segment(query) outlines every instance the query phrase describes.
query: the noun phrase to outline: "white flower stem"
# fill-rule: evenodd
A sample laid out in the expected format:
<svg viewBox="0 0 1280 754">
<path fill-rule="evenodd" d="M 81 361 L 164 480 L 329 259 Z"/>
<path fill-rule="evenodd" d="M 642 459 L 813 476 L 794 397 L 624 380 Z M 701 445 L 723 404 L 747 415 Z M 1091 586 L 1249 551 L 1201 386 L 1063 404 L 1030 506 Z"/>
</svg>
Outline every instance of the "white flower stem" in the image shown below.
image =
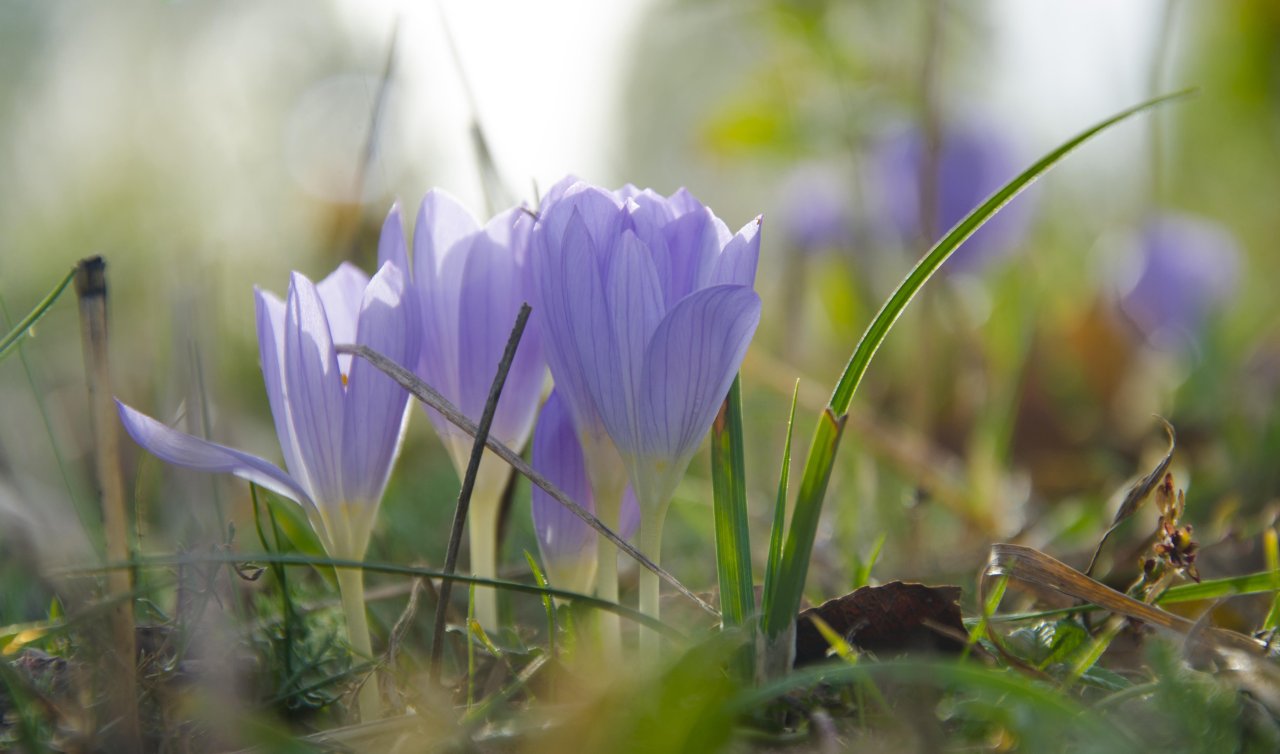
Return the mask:
<svg viewBox="0 0 1280 754">
<path fill-rule="evenodd" d="M 347 626 L 349 643 L 358 660 L 374 660 L 365 606 L 363 573 L 360 569 L 338 568 L 336 573 Z M 365 679 L 358 693 L 358 706 L 362 723 L 375 721 L 381 718 L 381 700 L 377 684 L 376 673 L 370 673 Z"/>
<path fill-rule="evenodd" d="M 660 564 L 661 554 L 661 544 L 664 515 L 646 515 L 641 518 L 640 532 L 640 550 L 656 564 Z M 647 569 L 640 571 L 640 582 L 639 607 L 641 612 L 655 619 L 659 618 L 660 608 L 660 580 L 658 575 Z M 641 662 L 652 662 L 658 660 L 661 636 L 652 629 L 643 626 L 640 630 L 641 644 Z"/>
<path fill-rule="evenodd" d="M 602 536 L 598 536 L 597 547 L 597 580 L 596 593 L 598 597 L 616 603 L 619 598 L 617 567 L 617 549 L 614 544 Z M 597 612 L 601 642 L 605 657 L 617 658 L 621 653 L 621 624 L 618 614 L 601 610 Z M 616 531 L 619 523 L 622 494 L 622 488 L 610 494 L 595 494 L 596 512 L 601 522 L 610 529 Z"/>
<path fill-rule="evenodd" d="M 472 572 L 478 577 L 491 579 L 497 577 L 497 526 L 501 500 L 501 489 L 495 497 L 488 494 L 490 490 L 477 488 L 473 493 L 468 524 Z M 499 620 L 496 589 L 477 585 L 474 591 L 475 617 L 486 632 L 496 632 L 499 628 Z"/>
</svg>

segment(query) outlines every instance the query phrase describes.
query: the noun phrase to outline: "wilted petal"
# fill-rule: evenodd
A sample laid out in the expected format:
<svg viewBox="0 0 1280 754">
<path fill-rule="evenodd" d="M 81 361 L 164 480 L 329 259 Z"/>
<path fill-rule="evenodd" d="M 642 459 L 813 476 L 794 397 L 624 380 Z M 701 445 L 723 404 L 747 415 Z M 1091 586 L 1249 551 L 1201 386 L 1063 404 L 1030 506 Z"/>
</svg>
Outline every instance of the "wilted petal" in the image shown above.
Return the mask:
<svg viewBox="0 0 1280 754">
<path fill-rule="evenodd" d="M 230 473 L 299 503 L 306 507 L 313 507 L 310 497 L 290 476 L 273 464 L 259 457 L 177 431 L 137 411 L 117 400 L 118 411 L 124 428 L 139 445 L 154 455 L 169 463 L 186 468 L 215 473 Z"/>
<path fill-rule="evenodd" d="M 358 359 L 352 364 L 343 409 L 343 464 L 342 479 L 345 491 L 344 500 L 352 504 L 376 505 L 380 499 L 397 452 L 408 401 L 408 393 L 394 381 L 364 359 Z M 387 263 L 374 277 L 365 292 L 359 318 L 356 342 L 381 353 L 401 365 L 414 365 L 418 356 L 417 315 L 410 298 L 406 298 L 406 282 L 400 268 Z"/>
<path fill-rule="evenodd" d="M 291 278 L 286 310 L 285 334 L 284 384 L 297 441 L 300 461 L 306 468 L 312 486 L 310 492 L 317 505 L 334 504 L 342 500 L 343 490 L 342 480 L 343 387 L 325 310 L 315 286 L 303 275 L 294 272 Z"/>
<path fill-rule="evenodd" d="M 633 458 L 657 460 L 661 478 L 633 479 L 643 504 L 662 495 L 664 503 L 708 429 L 739 367 L 760 319 L 760 299 L 752 289 L 740 286 L 714 286 L 689 295 L 670 312 L 656 330 L 646 355 L 642 393 L 640 397 L 641 446 L 630 450 Z"/>
<path fill-rule="evenodd" d="M 398 200 L 392 207 L 383 223 L 378 248 L 378 264 L 379 268 L 388 263 L 395 265 L 400 269 L 407 280 L 411 274 L 411 270 L 408 260 L 406 239 L 403 226 L 400 205 Z"/>
</svg>

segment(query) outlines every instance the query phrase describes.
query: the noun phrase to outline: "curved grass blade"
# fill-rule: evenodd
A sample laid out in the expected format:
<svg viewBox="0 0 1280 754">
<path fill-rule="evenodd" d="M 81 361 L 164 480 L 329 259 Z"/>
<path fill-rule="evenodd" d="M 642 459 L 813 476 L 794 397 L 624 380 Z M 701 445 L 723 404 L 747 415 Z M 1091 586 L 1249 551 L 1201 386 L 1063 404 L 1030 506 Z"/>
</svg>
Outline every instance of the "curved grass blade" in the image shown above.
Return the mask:
<svg viewBox="0 0 1280 754">
<path fill-rule="evenodd" d="M 786 500 L 789 487 L 789 483 L 795 415 L 798 399 L 800 383 L 798 378 L 795 383 L 787 425 L 787 432 L 784 445 L 783 456 L 770 539 L 763 589 L 762 612 L 767 614 L 775 597 L 777 573 L 782 559 L 783 545 L 786 529 Z"/>
<path fill-rule="evenodd" d="M 711 453 L 717 570 L 719 581 L 722 622 L 724 626 L 742 626 L 755 610 L 746 500 L 740 377 L 734 379 L 727 396 L 712 426 Z"/>
<path fill-rule="evenodd" d="M 845 413 L 870 362 L 895 322 L 922 286 L 954 251 L 1000 209 L 1068 154 L 1095 135 L 1132 116 L 1163 103 L 1189 96 L 1194 90 L 1188 89 L 1154 98 L 1129 108 L 1085 130 L 1047 154 L 995 193 L 956 224 L 915 266 L 880 310 L 856 347 L 832 394 L 829 405 L 836 414 Z"/>
<path fill-rule="evenodd" d="M 847 416 L 838 417 L 828 408 L 820 417 L 803 473 L 788 538 L 784 547 L 768 611 L 764 614 L 763 629 L 768 638 L 775 639 L 793 622 L 798 613 L 823 500 Z"/>
<path fill-rule="evenodd" d="M 1275 576 L 1270 570 L 1249 574 L 1202 581 L 1198 583 L 1187 583 L 1171 587 L 1157 598 L 1157 604 L 1175 604 L 1196 601 L 1217 599 L 1234 596 L 1276 592 Z"/>
<path fill-rule="evenodd" d="M 502 579 L 488 579 L 459 573 L 447 574 L 441 570 L 372 561 L 362 561 L 284 553 L 212 553 L 199 555 L 140 556 L 130 560 L 99 565 L 55 569 L 51 575 L 64 576 L 91 575 L 116 570 L 140 568 L 174 567 L 185 565 L 262 563 L 317 567 L 324 566 L 340 569 L 356 569 L 383 574 L 438 579 L 448 578 L 455 582 L 536 595 L 546 595 L 598 609 L 608 611 L 677 639 L 682 639 L 683 635 L 676 629 L 635 609 L 593 596 L 556 588 Z"/>
<path fill-rule="evenodd" d="M 40 303 L 0 340 L 0 359 L 4 358 L 10 350 L 28 334 L 32 328 L 49 310 L 69 285 L 74 278 L 77 268 L 73 267 L 61 281 L 42 299 Z"/>
<path fill-rule="evenodd" d="M 777 578 L 778 588 L 765 615 L 765 630 L 770 637 L 776 637 L 797 614 L 828 480 L 833 466 L 843 420 L 858 386 L 872 359 L 894 324 L 919 290 L 950 255 L 1002 207 L 1068 154 L 1095 135 L 1132 116 L 1160 104 L 1189 95 L 1194 90 L 1186 90 L 1152 99 L 1125 110 L 1083 131 L 1043 157 L 969 213 L 926 253 L 885 303 L 860 339 L 834 389 L 827 408 L 818 423 L 811 446 Z"/>
</svg>

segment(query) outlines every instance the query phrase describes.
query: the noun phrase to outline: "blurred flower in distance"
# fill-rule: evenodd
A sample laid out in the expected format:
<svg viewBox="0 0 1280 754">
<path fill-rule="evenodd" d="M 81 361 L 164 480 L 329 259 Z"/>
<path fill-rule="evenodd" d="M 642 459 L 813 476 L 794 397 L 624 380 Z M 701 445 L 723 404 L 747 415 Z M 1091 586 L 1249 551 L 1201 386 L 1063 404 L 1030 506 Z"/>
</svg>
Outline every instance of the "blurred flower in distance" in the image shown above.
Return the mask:
<svg viewBox="0 0 1280 754">
<path fill-rule="evenodd" d="M 914 252 L 938 240 L 961 219 L 1019 173 L 1020 166 L 1009 141 L 995 128 L 967 125 L 943 126 L 936 147 L 931 147 L 924 132 L 914 127 L 898 128 L 874 145 L 869 168 L 869 183 L 865 188 L 874 213 L 868 220 L 872 230 L 886 242 L 903 245 Z M 1032 206 L 1025 194 L 1004 207 L 958 248 L 942 269 L 951 272 L 978 273 L 1013 250 L 1024 238 L 1031 220 Z"/>
<path fill-rule="evenodd" d="M 779 194 L 779 203 L 781 231 L 790 247 L 810 255 L 848 246 L 852 242 L 853 228 L 853 200 L 844 175 L 828 163 L 811 162 L 797 165 L 784 177 Z"/>
<path fill-rule="evenodd" d="M 1214 308 L 1224 303 L 1237 287 L 1241 254 L 1238 244 L 1229 231 L 1212 220 L 1185 214 L 1163 213 L 1149 219 L 1132 241 L 1133 275 L 1119 284 L 1119 304 L 1126 317 L 1152 346 L 1164 350 L 1179 350 L 1192 343 Z"/>
</svg>

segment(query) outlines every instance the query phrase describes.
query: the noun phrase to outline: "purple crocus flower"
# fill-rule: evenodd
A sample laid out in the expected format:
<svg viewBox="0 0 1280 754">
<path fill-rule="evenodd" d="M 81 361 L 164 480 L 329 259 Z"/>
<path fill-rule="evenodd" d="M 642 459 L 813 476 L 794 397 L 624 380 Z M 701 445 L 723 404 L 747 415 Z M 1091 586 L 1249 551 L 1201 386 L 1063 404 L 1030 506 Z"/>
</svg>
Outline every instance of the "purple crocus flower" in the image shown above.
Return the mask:
<svg viewBox="0 0 1280 754">
<path fill-rule="evenodd" d="M 409 396 L 401 387 L 367 362 L 336 353 L 334 344 L 352 342 L 365 345 L 404 365 L 417 362 L 419 320 L 402 270 L 394 263 L 384 263 L 372 279 L 346 262 L 317 286 L 301 273 L 292 273 L 286 301 L 260 289 L 255 290 L 260 358 L 269 400 L 287 471 L 258 456 L 179 432 L 117 401 L 120 417 L 127 432 L 146 450 L 166 461 L 186 468 L 237 475 L 302 505 L 324 549 L 333 558 L 359 560 L 364 557 L 376 512 L 400 445 Z M 362 571 L 340 568 L 336 570 L 353 649 L 364 657 L 372 656 L 363 601 Z M 380 257 L 386 259 L 405 252 L 399 213 L 393 209 L 384 225 Z M 378 701 L 376 686 L 366 683 L 360 698 L 362 716 L 377 715 Z"/>
<path fill-rule="evenodd" d="M 1122 285 L 1120 304 L 1125 314 L 1152 345 L 1164 349 L 1179 349 L 1192 341 L 1213 308 L 1227 299 L 1237 287 L 1241 252 L 1231 233 L 1213 221 L 1185 214 L 1164 213 L 1151 218 L 1137 236 L 1135 247 L 1135 276 L 1131 285 Z"/>
<path fill-rule="evenodd" d="M 849 245 L 853 241 L 852 197 L 843 174 L 828 164 L 815 162 L 802 164 L 792 169 L 785 177 L 781 185 L 779 200 L 782 233 L 792 247 L 806 254 L 816 254 Z"/>
<path fill-rule="evenodd" d="M 532 488 L 532 516 L 538 545 L 549 581 L 557 587 L 585 593 L 591 589 L 595 578 L 597 558 L 597 536 L 595 531 L 539 487 Z M 595 510 L 582 449 L 568 410 L 557 391 L 553 391 L 541 411 L 533 435 L 532 466 L 572 499 L 594 514 Z M 629 487 L 624 495 L 618 532 L 624 539 L 634 533 L 639 523 L 639 507 Z"/>
<path fill-rule="evenodd" d="M 714 214 L 683 189 L 668 197 L 627 186 L 615 193 L 568 179 L 551 191 L 534 232 L 534 305 L 544 336 L 548 365 L 568 409 L 583 448 L 599 517 L 607 525 L 616 526 L 625 482 L 629 479 L 641 508 L 641 547 L 653 560 L 659 559 L 662 524 L 673 492 L 708 429 L 740 365 L 760 318 L 760 299 L 752 288 L 759 254 L 759 217 L 734 235 Z M 607 545 L 600 548 L 598 592 L 606 598 L 616 598 L 615 553 Z M 642 572 L 641 609 L 656 616 L 658 591 L 656 575 Z"/>
<path fill-rule="evenodd" d="M 874 147 L 870 162 L 870 184 L 865 188 L 875 210 L 869 222 L 885 241 L 915 248 L 919 243 L 936 241 L 997 190 L 1019 173 L 1019 165 L 1008 141 L 996 129 L 963 124 L 942 129 L 935 159 L 931 163 L 924 134 L 918 128 L 902 128 L 889 134 Z M 960 246 L 943 268 L 950 271 L 976 273 L 1011 251 L 1025 236 L 1031 217 L 1031 205 L 1023 195 L 1006 206 Z M 928 218 L 922 209 L 927 188 L 935 189 L 934 210 Z M 930 182 L 927 173 L 932 166 L 935 171 Z"/>
<path fill-rule="evenodd" d="M 478 422 L 520 306 L 529 300 L 527 262 L 532 215 L 518 207 L 496 216 L 482 227 L 454 197 L 435 189 L 423 199 L 414 230 L 413 284 L 421 304 L 422 351 L 416 372 L 470 419 Z M 518 452 L 529 438 L 546 374 L 537 324 L 531 322 L 524 332 L 502 392 L 489 434 Z M 471 500 L 468 525 L 473 573 L 491 579 L 497 574 L 497 526 L 501 499 L 512 469 L 488 450 L 484 452 Z M 430 408 L 427 413 L 460 477 L 465 470 L 475 441 Z M 476 590 L 476 615 L 482 626 L 493 631 L 499 627 L 495 592 L 484 588 Z"/>
</svg>

